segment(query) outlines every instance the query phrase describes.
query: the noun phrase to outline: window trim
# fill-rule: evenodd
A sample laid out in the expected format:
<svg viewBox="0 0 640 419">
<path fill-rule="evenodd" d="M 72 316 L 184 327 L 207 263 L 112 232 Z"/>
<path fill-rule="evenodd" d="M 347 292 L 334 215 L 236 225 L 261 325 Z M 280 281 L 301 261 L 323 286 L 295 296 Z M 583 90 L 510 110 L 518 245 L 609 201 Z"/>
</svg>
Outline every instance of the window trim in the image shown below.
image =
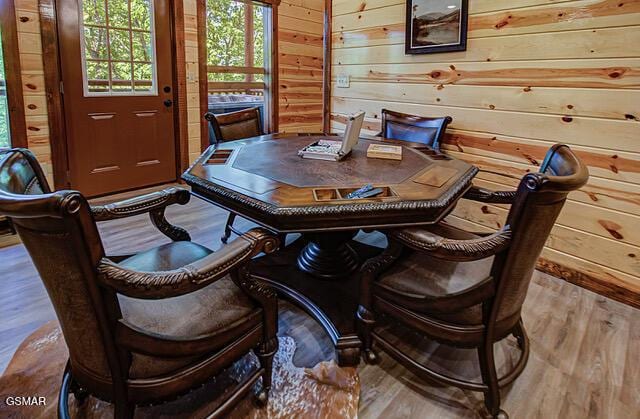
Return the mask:
<svg viewBox="0 0 640 419">
<path fill-rule="evenodd" d="M 209 66 L 207 62 L 207 48 L 206 44 L 207 24 L 206 20 L 207 0 L 197 0 L 198 52 L 200 114 L 204 115 L 208 110 L 208 92 L 211 85 L 223 88 L 236 88 L 263 89 L 268 92 L 265 103 L 267 110 L 268 120 L 265 128 L 265 132 L 277 132 L 279 119 L 279 91 L 278 78 L 279 74 L 278 57 L 278 6 L 281 0 L 234 0 L 250 6 L 259 5 L 270 9 L 270 17 L 264 27 L 266 40 L 270 43 L 270 56 L 264 56 L 265 68 L 248 66 L 249 62 L 245 60 L 245 66 L 231 67 Z M 208 75 L 213 70 L 219 72 L 231 72 L 250 76 L 242 82 L 208 82 Z M 204 151 L 209 145 L 209 134 L 207 121 L 201 116 L 200 123 L 201 151 Z M 264 74 L 264 82 L 251 81 L 254 74 Z M 269 71 L 264 70 L 269 67 Z"/>
<path fill-rule="evenodd" d="M 9 110 L 9 119 L 11 138 L 11 147 L 21 147 L 26 148 L 28 144 L 21 71 L 16 19 L 14 0 L 0 0 L 0 24 L 2 27 L 2 44 L 5 67 L 7 98 Z"/>
</svg>

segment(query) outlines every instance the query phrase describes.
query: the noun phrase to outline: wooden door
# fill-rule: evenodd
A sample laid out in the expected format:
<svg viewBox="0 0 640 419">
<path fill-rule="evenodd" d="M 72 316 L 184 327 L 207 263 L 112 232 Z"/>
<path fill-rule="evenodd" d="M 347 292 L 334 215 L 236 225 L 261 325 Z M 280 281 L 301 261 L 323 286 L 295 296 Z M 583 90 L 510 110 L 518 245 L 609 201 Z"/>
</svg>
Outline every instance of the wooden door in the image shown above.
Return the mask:
<svg viewBox="0 0 640 419">
<path fill-rule="evenodd" d="M 171 17 L 169 0 L 57 0 L 57 12 L 69 170 L 70 187 L 92 196 L 176 180 L 176 148 L 174 130 Z"/>
</svg>

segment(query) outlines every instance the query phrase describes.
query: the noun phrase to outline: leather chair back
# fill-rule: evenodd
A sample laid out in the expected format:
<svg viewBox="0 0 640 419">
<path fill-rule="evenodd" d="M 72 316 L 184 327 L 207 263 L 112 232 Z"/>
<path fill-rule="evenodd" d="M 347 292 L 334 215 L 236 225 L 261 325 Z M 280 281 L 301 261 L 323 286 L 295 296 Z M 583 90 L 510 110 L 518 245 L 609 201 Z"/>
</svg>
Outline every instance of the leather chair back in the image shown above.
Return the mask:
<svg viewBox="0 0 640 419">
<path fill-rule="evenodd" d="M 205 115 L 205 119 L 211 124 L 215 137 L 216 143 L 226 142 L 231 141 L 259 136 L 264 134 L 262 127 L 259 108 L 252 108 L 244 110 L 222 114 L 215 114 L 208 112 Z"/>
<path fill-rule="evenodd" d="M 440 150 L 440 145 L 448 124 L 452 123 L 452 118 L 448 116 L 444 117 L 432 118 L 416 116 L 382 109 L 382 137 L 414 142 L 425 144 L 436 150 Z"/>
<path fill-rule="evenodd" d="M 70 361 L 75 374 L 95 377 L 107 385 L 113 372 L 118 368 L 114 342 L 107 326 L 115 321 L 115 315 L 109 316 L 106 307 L 110 306 L 113 312 L 118 312 L 116 295 L 108 295 L 98 287 L 95 267 L 104 255 L 104 249 L 88 203 L 80 193 L 75 191 L 61 191 L 50 193 L 42 175 L 42 171 L 33 156 L 23 150 L 14 150 L 0 155 L 0 214 L 9 218 L 29 253 L 47 290 L 63 332 L 70 354 Z M 34 194 L 38 187 L 45 193 Z M 99 393 L 100 389 L 91 389 Z"/>
<path fill-rule="evenodd" d="M 0 188 L 8 192 L 19 194 L 35 194 L 50 193 L 51 191 L 42 169 L 34 155 L 29 150 L 16 148 L 7 150 L 0 153 Z"/>
<path fill-rule="evenodd" d="M 576 190 L 586 184 L 589 176 L 588 169 L 567 145 L 555 145 L 548 151 L 539 173 L 528 173 L 521 181 L 506 222 L 512 228 L 512 241 L 507 251 L 497 256 L 494 262 L 492 275 L 497 281 L 497 292 L 492 315 L 494 320 L 509 323 L 512 318 L 515 322 L 520 316 L 520 311 L 526 295 L 536 262 L 563 206 L 569 192 Z"/>
</svg>

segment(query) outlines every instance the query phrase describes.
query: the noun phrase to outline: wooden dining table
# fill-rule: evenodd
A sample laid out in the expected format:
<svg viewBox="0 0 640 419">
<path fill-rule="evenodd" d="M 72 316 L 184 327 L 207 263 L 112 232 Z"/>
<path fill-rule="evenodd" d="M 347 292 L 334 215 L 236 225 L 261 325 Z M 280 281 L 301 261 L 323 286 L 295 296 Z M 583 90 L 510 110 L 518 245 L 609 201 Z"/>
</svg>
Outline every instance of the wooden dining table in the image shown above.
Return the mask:
<svg viewBox="0 0 640 419">
<path fill-rule="evenodd" d="M 182 176 L 194 195 L 247 219 L 277 234 L 302 233 L 300 238 L 277 252 L 255 259 L 251 267 L 252 274 L 276 288 L 281 295 L 298 305 L 316 319 L 329 335 L 336 349 L 337 360 L 340 365 L 358 365 L 361 343 L 357 334 L 355 321 L 358 304 L 358 271 L 363 262 L 379 253 L 381 249 L 352 240 L 360 230 L 371 231 L 409 226 L 434 224 L 443 218 L 454 208 L 457 201 L 470 187 L 478 168 L 421 144 L 404 142 L 381 138 L 362 138 L 349 155 L 342 161 L 308 160 L 298 156 L 297 151 L 307 145 L 327 137 L 323 135 L 301 135 L 273 134 L 210 146 Z M 402 146 L 402 160 L 367 158 L 367 149 L 370 144 L 389 144 Z M 378 196 L 364 199 L 348 199 L 347 194 L 369 183 L 383 191 Z"/>
</svg>

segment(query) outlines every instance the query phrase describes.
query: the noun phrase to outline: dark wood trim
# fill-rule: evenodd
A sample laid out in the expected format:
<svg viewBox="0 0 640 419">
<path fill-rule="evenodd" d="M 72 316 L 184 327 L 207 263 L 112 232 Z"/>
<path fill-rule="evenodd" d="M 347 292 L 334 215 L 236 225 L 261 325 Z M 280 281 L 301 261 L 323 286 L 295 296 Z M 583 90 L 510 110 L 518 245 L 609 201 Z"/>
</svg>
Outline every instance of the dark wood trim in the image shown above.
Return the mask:
<svg viewBox="0 0 640 419">
<path fill-rule="evenodd" d="M 0 25 L 2 28 L 2 44 L 5 68 L 7 99 L 9 111 L 9 117 L 11 141 L 12 147 L 27 147 L 28 145 L 22 82 L 15 9 L 14 4 L 14 0 L 0 0 Z"/>
<path fill-rule="evenodd" d="M 197 0 L 197 19 L 198 41 L 198 62 L 199 84 L 199 97 L 200 119 L 200 137 L 201 151 L 204 151 L 209 145 L 209 135 L 208 122 L 204 118 L 204 114 L 208 112 L 208 75 L 206 37 L 206 0 Z"/>
<path fill-rule="evenodd" d="M 581 287 L 611 299 L 631 306 L 640 309 L 640 293 L 635 290 L 630 289 L 611 282 L 567 267 L 544 258 L 539 258 L 536 268 L 541 271 L 550 275 Z"/>
<path fill-rule="evenodd" d="M 39 0 L 39 8 L 42 48 L 47 105 L 54 183 L 55 189 L 65 189 L 70 187 L 68 155 L 64 114 L 64 105 L 61 87 L 61 66 L 59 56 L 59 47 L 57 27 L 56 0 Z M 174 116 L 176 139 L 176 179 L 180 179 L 180 175 L 189 167 L 187 111 L 186 72 L 183 1 L 178 0 L 169 0 L 172 12 L 172 39 L 174 46 L 173 56 L 174 66 Z"/>
<path fill-rule="evenodd" d="M 174 103 L 176 104 L 174 108 L 174 131 L 176 139 L 176 178 L 180 179 L 181 174 L 189 167 L 189 152 L 187 98 L 187 88 L 185 34 L 184 26 L 185 26 L 183 0 L 170 0 L 170 4 L 172 12 L 172 19 L 173 67 Z"/>
<path fill-rule="evenodd" d="M 331 110 L 330 106 L 331 98 L 331 91 L 332 35 L 332 0 L 325 0 L 324 21 L 323 50 L 323 130 L 325 133 L 329 133 L 331 129 Z"/>
<path fill-rule="evenodd" d="M 59 57 L 56 6 L 56 0 L 39 0 L 39 8 L 44 72 L 49 130 L 49 137 L 52 156 L 52 166 L 55 190 L 70 188 L 70 180 L 68 176 L 68 160 L 64 111 L 64 107 L 61 89 L 61 70 Z"/>
</svg>

